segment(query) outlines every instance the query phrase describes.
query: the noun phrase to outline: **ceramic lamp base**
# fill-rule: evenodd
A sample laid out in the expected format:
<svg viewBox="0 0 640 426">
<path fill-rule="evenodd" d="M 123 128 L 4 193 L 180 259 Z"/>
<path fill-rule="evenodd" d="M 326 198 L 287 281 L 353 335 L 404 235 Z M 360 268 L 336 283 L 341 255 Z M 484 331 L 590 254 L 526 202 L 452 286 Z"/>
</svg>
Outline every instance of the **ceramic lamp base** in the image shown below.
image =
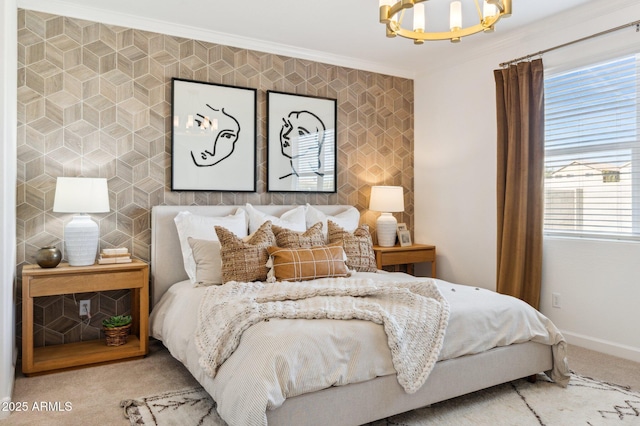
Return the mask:
<svg viewBox="0 0 640 426">
<path fill-rule="evenodd" d="M 75 215 L 71 221 L 66 225 L 64 233 L 65 240 L 66 254 L 70 266 L 83 266 L 92 265 L 96 262 L 99 236 L 99 226 L 87 215 Z"/>
<path fill-rule="evenodd" d="M 395 245 L 396 238 L 397 234 L 397 221 L 395 217 L 390 213 L 382 213 L 377 220 L 376 225 L 376 230 L 378 245 L 382 247 L 390 247 Z"/>
</svg>

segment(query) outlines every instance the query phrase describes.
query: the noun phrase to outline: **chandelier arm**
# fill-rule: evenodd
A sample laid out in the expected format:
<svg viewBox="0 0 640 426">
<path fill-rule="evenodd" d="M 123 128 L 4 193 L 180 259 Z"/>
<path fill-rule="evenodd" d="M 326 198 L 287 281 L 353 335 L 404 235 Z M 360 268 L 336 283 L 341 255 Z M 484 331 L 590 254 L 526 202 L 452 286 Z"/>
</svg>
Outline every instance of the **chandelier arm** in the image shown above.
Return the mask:
<svg viewBox="0 0 640 426">
<path fill-rule="evenodd" d="M 406 8 L 403 8 L 399 13 L 398 25 L 400 28 L 404 19 L 405 11 L 406 13 Z"/>
<path fill-rule="evenodd" d="M 476 6 L 477 14 L 478 12 L 479 21 L 482 22 L 483 18 L 483 13 L 480 7 L 478 0 L 474 0 Z"/>
<path fill-rule="evenodd" d="M 398 13 L 414 6 L 414 0 L 400 0 L 390 7 L 389 12 L 389 19 Z"/>
<path fill-rule="evenodd" d="M 387 29 L 395 32 L 397 29 L 392 28 L 391 22 L 394 22 L 392 18 L 402 12 L 397 23 L 399 29 L 403 18 L 405 9 L 413 7 L 415 1 L 416 2 L 425 1 L 423 0 L 398 0 L 395 4 L 391 6 L 387 5 L 381 5 L 379 8 L 379 17 L 380 23 L 386 24 Z"/>
</svg>

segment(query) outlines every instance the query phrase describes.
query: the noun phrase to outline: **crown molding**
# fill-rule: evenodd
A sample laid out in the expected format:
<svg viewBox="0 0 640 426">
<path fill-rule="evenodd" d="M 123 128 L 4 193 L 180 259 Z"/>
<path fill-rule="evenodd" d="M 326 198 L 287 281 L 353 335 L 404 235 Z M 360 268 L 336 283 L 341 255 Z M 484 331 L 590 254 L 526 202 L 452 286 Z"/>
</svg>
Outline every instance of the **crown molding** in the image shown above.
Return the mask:
<svg viewBox="0 0 640 426">
<path fill-rule="evenodd" d="M 96 22 L 153 32 L 251 50 L 280 55 L 361 70 L 411 79 L 415 77 L 414 70 L 371 61 L 365 61 L 314 50 L 305 49 L 289 45 L 281 44 L 214 31 L 203 28 L 198 28 L 150 18 L 79 5 L 61 0 L 17 0 L 18 8 L 71 17 Z"/>
</svg>

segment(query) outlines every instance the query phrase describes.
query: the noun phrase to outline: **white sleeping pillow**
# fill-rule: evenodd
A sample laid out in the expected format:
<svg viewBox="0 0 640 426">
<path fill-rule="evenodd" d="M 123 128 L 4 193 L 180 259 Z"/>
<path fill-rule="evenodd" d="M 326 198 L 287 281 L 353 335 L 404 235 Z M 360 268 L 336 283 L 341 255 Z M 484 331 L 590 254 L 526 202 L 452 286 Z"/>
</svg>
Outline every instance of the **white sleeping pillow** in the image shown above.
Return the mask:
<svg viewBox="0 0 640 426">
<path fill-rule="evenodd" d="M 244 237 L 248 235 L 247 230 L 247 224 L 245 211 L 239 207 L 235 214 L 223 217 L 213 217 L 196 215 L 186 211 L 180 212 L 174 219 L 178 233 L 185 270 L 192 284 L 197 284 L 196 263 L 193 253 L 188 241 L 189 237 L 195 238 L 200 240 L 219 241 L 214 226 L 220 226 L 224 227 L 240 237 Z"/>
<path fill-rule="evenodd" d="M 269 220 L 274 225 L 300 232 L 306 232 L 305 210 L 305 206 L 300 206 L 286 212 L 279 217 L 272 216 L 258 210 L 247 202 L 246 206 L 246 210 L 249 220 L 249 233 L 251 234 L 257 230 L 263 223 Z"/>
<path fill-rule="evenodd" d="M 352 232 L 359 226 L 360 216 L 360 212 L 354 207 L 349 207 L 344 211 L 335 215 L 328 215 L 308 204 L 306 206 L 306 227 L 309 228 L 320 221 L 323 224 L 322 231 L 326 241 L 328 240 L 328 226 L 327 221 L 330 220 L 348 232 Z"/>
</svg>

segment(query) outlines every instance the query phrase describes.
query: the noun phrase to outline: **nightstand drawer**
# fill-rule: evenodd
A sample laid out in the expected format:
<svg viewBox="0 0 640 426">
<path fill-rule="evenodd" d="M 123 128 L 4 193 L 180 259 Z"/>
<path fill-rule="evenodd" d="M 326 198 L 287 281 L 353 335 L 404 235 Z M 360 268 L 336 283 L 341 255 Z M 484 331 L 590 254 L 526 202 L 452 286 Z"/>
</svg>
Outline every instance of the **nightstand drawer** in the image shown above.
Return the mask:
<svg viewBox="0 0 640 426">
<path fill-rule="evenodd" d="M 384 266 L 390 266 L 407 265 L 407 269 L 409 273 L 413 273 L 413 264 L 424 262 L 431 262 L 431 277 L 436 278 L 436 247 L 431 245 L 418 244 L 414 244 L 410 246 L 396 246 L 388 247 L 374 246 L 374 250 L 376 257 L 377 268 L 382 270 Z"/>
<path fill-rule="evenodd" d="M 123 272 L 100 273 L 92 273 L 68 275 L 61 275 L 44 277 L 29 277 L 29 293 L 30 297 L 37 297 L 64 294 L 94 292 L 103 291 L 106 287 L 110 290 L 137 288 L 142 287 L 144 271 L 121 271 Z"/>
<path fill-rule="evenodd" d="M 415 250 L 413 251 L 391 252 L 381 253 L 382 261 L 382 266 L 390 265 L 414 263 L 425 262 L 431 262 L 435 260 L 435 250 Z"/>
</svg>

